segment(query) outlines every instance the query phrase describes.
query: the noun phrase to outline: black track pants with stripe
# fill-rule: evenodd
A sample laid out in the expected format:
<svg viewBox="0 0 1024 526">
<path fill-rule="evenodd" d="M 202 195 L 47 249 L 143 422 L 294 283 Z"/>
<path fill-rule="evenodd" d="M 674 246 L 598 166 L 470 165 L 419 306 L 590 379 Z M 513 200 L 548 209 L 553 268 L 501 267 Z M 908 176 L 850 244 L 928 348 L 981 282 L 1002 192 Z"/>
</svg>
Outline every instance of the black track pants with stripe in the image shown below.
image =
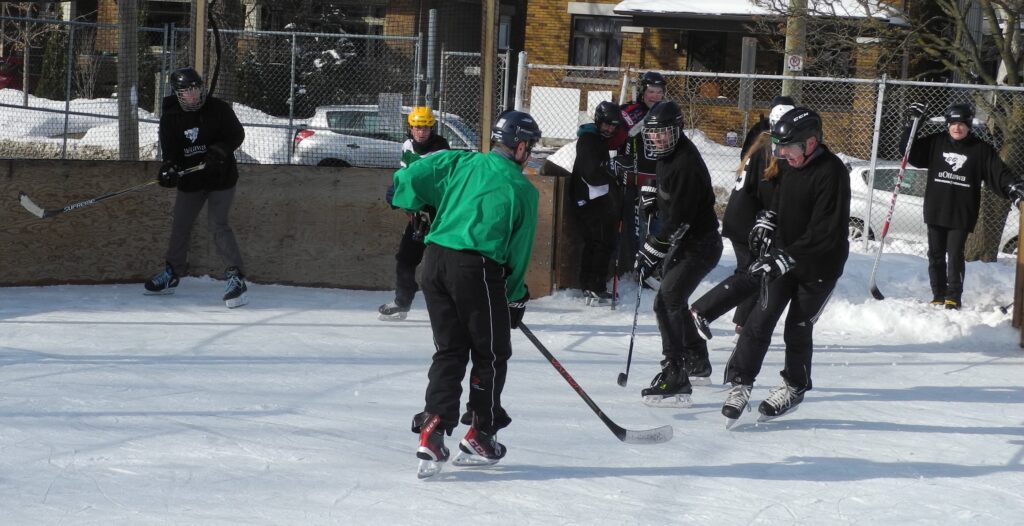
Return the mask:
<svg viewBox="0 0 1024 526">
<path fill-rule="evenodd" d="M 506 293 L 504 269 L 493 261 L 480 255 L 453 250 L 432 244 L 427 246 L 423 263 L 422 288 L 430 319 L 436 348 L 428 374 L 429 381 L 425 397 L 425 412 L 440 415 L 445 430 L 454 429 L 458 424 L 462 384 L 468 363 L 472 361 L 470 378 L 469 409 L 476 414 L 478 427 L 483 431 L 492 433 L 507 426 L 511 420 L 501 404 L 501 394 L 505 383 L 508 359 L 511 355 L 510 322 Z"/>
</svg>

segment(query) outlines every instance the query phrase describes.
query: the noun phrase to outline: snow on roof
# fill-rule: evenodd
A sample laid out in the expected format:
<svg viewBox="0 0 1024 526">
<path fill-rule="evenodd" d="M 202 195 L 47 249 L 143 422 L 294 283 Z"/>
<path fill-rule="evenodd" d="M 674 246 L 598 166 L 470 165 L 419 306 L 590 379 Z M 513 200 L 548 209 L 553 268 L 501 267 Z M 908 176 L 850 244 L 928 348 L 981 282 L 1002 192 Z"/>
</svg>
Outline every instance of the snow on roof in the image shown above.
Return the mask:
<svg viewBox="0 0 1024 526">
<path fill-rule="evenodd" d="M 621 15 L 656 14 L 691 15 L 699 16 L 718 15 L 747 16 L 776 14 L 772 11 L 755 5 L 749 0 L 625 0 L 615 5 L 614 12 Z M 867 17 L 867 12 L 860 3 L 855 0 L 810 0 L 808 8 L 813 8 L 820 5 L 821 12 L 829 12 L 833 10 L 838 16 L 857 17 Z M 883 14 L 873 11 L 872 16 L 885 18 Z"/>
</svg>

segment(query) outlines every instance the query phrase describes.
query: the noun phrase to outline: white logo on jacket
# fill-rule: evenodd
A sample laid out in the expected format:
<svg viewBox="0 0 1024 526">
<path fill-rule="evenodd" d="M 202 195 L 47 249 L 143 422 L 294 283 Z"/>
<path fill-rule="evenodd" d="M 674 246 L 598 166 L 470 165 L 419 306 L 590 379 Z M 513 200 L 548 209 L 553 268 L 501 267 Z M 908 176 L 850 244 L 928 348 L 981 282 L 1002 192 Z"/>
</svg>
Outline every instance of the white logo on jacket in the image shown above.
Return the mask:
<svg viewBox="0 0 1024 526">
<path fill-rule="evenodd" d="M 967 159 L 967 156 L 962 154 L 947 152 L 943 152 L 943 156 L 945 160 L 950 167 L 955 172 L 962 168 L 965 163 Z"/>
<path fill-rule="evenodd" d="M 184 131 L 184 135 L 190 142 L 194 143 L 197 139 L 199 131 L 197 126 L 194 128 L 188 129 Z"/>
</svg>

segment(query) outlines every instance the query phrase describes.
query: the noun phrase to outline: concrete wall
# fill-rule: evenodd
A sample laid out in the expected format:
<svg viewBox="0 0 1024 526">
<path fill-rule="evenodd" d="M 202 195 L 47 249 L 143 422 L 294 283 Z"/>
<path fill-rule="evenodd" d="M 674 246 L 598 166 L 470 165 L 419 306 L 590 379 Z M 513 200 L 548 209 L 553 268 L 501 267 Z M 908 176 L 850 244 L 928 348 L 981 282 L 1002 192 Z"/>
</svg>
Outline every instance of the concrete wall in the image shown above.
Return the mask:
<svg viewBox="0 0 1024 526">
<path fill-rule="evenodd" d="M 141 283 L 163 266 L 175 192 L 155 185 L 49 219 L 38 219 L 19 205 L 18 192 L 23 190 L 42 208 L 56 208 L 152 180 L 160 165 L 155 162 L 0 160 L 0 281 L 0 285 L 135 282 Z M 405 215 L 388 207 L 383 199 L 392 171 L 267 165 L 240 165 L 240 179 L 231 221 L 242 251 L 249 280 L 255 282 L 377 290 L 393 290 L 394 255 L 406 221 Z M 529 176 L 540 191 L 538 234 L 528 279 L 532 295 L 539 298 L 551 291 L 554 183 L 551 178 Z M 190 275 L 222 276 L 224 267 L 207 232 L 205 210 L 196 222 L 190 255 Z"/>
</svg>

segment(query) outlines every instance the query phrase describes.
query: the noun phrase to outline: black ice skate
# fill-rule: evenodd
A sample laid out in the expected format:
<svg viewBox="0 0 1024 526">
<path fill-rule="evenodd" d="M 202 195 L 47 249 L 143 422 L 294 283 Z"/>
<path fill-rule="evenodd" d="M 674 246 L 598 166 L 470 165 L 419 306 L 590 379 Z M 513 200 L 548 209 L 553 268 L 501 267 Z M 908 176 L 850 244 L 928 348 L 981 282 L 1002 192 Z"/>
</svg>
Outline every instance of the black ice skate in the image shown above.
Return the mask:
<svg viewBox="0 0 1024 526">
<path fill-rule="evenodd" d="M 804 391 L 799 391 L 784 381 L 782 385 L 772 390 L 769 395 L 759 406 L 759 411 L 762 415 L 758 421 L 768 421 L 784 414 L 793 412 L 802 401 L 804 397 Z"/>
<path fill-rule="evenodd" d="M 413 431 L 419 430 L 420 440 L 416 455 L 420 460 L 417 473 L 417 477 L 422 479 L 433 476 L 441 471 L 443 463 L 449 459 L 450 454 L 448 448 L 444 444 L 444 431 L 440 426 L 441 420 L 439 416 L 422 413 L 413 418 Z M 417 419 L 422 419 L 422 423 L 417 425 Z"/>
<path fill-rule="evenodd" d="M 146 295 L 152 295 L 173 294 L 179 283 L 179 279 L 170 263 L 166 263 L 163 271 L 157 274 L 147 281 L 144 286 Z"/>
<path fill-rule="evenodd" d="M 753 386 L 733 382 L 729 392 L 721 410 L 722 414 L 728 419 L 726 426 L 727 429 L 731 428 L 744 411 L 750 411 L 749 400 Z"/>
<path fill-rule="evenodd" d="M 381 305 L 378 309 L 378 319 L 384 321 L 398 321 L 405 320 L 410 309 L 410 305 L 402 306 L 394 301 Z"/>
<path fill-rule="evenodd" d="M 699 350 L 688 356 L 684 364 L 684 368 L 687 372 L 691 385 L 711 385 L 710 377 L 712 372 L 712 367 L 709 360 L 706 348 L 701 351 Z"/>
<path fill-rule="evenodd" d="M 228 308 L 235 308 L 248 304 L 247 289 L 243 276 L 237 267 L 232 266 L 225 270 L 225 276 L 227 283 L 224 295 L 223 300 Z"/>
<path fill-rule="evenodd" d="M 608 292 L 596 292 L 588 290 L 584 290 L 583 293 L 584 298 L 587 305 L 593 307 L 611 306 L 614 296 Z"/>
<path fill-rule="evenodd" d="M 695 309 L 690 309 L 690 314 L 693 320 L 693 322 L 700 337 L 706 341 L 712 339 L 712 335 L 708 320 Z"/>
<path fill-rule="evenodd" d="M 452 463 L 457 466 L 469 467 L 493 465 L 506 455 L 507 450 L 504 445 L 497 441 L 496 434 L 487 433 L 480 430 L 474 417 L 474 423 L 459 444 L 460 453 L 456 457 Z"/>
<path fill-rule="evenodd" d="M 663 370 L 652 379 L 651 386 L 642 390 L 643 404 L 654 407 L 678 407 L 683 408 L 693 406 L 691 397 L 692 389 L 689 379 L 684 369 L 674 361 L 668 360 L 663 362 Z"/>
</svg>

